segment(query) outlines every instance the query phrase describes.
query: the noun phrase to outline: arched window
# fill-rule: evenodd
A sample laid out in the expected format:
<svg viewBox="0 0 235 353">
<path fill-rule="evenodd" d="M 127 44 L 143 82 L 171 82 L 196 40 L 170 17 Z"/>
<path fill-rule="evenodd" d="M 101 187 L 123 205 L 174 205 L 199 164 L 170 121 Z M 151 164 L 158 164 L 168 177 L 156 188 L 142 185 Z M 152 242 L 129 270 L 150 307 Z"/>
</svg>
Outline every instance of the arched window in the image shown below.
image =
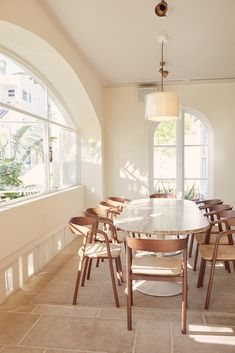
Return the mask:
<svg viewBox="0 0 235 353">
<path fill-rule="evenodd" d="M 181 117 L 178 121 L 164 122 L 164 121 L 154 125 L 151 134 L 151 147 L 152 161 L 150 173 L 150 192 L 161 193 L 169 193 L 176 194 L 178 198 L 192 199 L 205 198 L 213 195 L 213 188 L 212 172 L 213 148 L 213 133 L 210 125 L 203 115 L 198 112 L 188 109 L 183 109 Z"/>
<path fill-rule="evenodd" d="M 78 136 L 74 125 L 66 109 L 50 88 L 43 80 L 36 76 L 20 63 L 4 54 L 0 54 L 0 203 L 13 199 L 56 190 L 78 184 L 77 169 L 77 142 Z"/>
</svg>

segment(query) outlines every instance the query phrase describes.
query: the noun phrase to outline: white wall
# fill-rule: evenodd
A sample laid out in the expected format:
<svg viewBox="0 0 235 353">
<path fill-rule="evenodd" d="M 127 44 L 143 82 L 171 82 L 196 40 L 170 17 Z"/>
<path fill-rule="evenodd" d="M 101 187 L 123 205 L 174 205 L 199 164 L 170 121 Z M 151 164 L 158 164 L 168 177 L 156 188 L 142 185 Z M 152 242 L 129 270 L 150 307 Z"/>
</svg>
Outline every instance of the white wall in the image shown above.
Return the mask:
<svg viewBox="0 0 235 353">
<path fill-rule="evenodd" d="M 106 196 L 111 195 L 123 195 L 132 198 L 142 197 L 149 194 L 148 183 L 149 153 L 149 147 L 148 142 L 151 123 L 144 120 L 144 102 L 137 102 L 136 86 L 125 86 L 121 87 L 105 87 L 105 166 L 106 188 L 105 192 Z M 214 130 L 214 196 L 223 198 L 227 202 L 235 205 L 235 190 L 234 185 L 235 165 L 234 161 L 235 143 L 234 133 L 235 129 L 235 82 L 224 82 L 222 83 L 186 84 L 168 86 L 169 90 L 181 93 L 182 105 L 186 107 L 190 107 L 203 113 L 210 122 Z"/>
<path fill-rule="evenodd" d="M 96 147 L 97 155 L 102 156 L 102 131 L 103 109 L 103 88 L 89 66 L 84 60 L 78 50 L 73 44 L 62 29 L 47 10 L 43 1 L 29 0 L 0 0 L 0 49 L 25 64 L 46 81 L 48 85 L 63 101 L 79 130 L 85 145 L 91 144 Z M 85 187 L 79 187 L 10 208 L 0 210 L 0 303 L 5 297 L 4 270 L 11 265 L 15 269 L 14 274 L 15 290 L 19 285 L 17 275 L 19 263 L 18 258 L 22 256 L 24 262 L 27 262 L 28 251 L 35 251 L 35 259 L 40 251 L 41 259 L 37 260 L 36 269 L 50 259 L 55 253 L 53 249 L 53 243 L 62 236 L 65 243 L 69 241 L 65 231 L 67 222 L 71 216 L 80 214 L 85 205 L 95 205 L 102 198 L 103 179 L 102 175 L 103 170 L 101 157 L 96 164 L 96 158 L 89 148 L 90 158 L 81 158 L 81 179 Z M 85 194 L 88 202 L 83 199 Z"/>
</svg>

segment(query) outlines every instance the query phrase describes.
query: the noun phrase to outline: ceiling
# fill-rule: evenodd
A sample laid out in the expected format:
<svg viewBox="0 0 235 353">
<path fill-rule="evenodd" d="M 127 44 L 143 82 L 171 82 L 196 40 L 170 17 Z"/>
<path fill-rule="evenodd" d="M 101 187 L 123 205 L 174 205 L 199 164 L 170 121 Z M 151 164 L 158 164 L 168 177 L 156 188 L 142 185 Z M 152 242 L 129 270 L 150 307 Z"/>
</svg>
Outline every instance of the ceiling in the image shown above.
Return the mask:
<svg viewBox="0 0 235 353">
<path fill-rule="evenodd" d="M 168 36 L 168 41 L 164 50 L 164 58 L 167 64 L 167 68 L 170 72 L 167 80 L 200 80 L 229 79 L 235 77 L 235 23 L 234 19 L 235 7 L 235 0 L 167 0 L 169 9 L 166 18 L 156 16 L 154 10 L 160 0 L 54 0 L 44 0 L 43 2 L 52 17 L 57 20 L 96 73 L 103 84 L 110 85 L 133 83 L 149 83 L 159 81 L 160 77 L 159 71 L 161 57 L 159 36 L 163 34 Z"/>
</svg>

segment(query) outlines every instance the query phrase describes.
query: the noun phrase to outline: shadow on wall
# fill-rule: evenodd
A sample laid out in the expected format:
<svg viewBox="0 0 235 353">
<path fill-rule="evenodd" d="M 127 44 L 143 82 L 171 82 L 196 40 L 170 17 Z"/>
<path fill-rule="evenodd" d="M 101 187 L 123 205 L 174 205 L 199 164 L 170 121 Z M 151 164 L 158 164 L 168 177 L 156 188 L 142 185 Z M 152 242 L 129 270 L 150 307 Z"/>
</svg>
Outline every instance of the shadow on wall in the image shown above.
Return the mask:
<svg viewBox="0 0 235 353">
<path fill-rule="evenodd" d="M 141 172 L 140 168 L 136 168 L 134 163 L 129 161 L 127 161 L 123 163 L 120 163 L 125 166 L 120 168 L 120 181 L 122 193 L 127 195 L 130 197 L 143 197 L 147 195 L 149 195 L 148 174 L 145 170 Z"/>
<path fill-rule="evenodd" d="M 81 143 L 81 183 L 86 186 L 85 193 L 85 207 L 93 207 L 97 205 L 100 201 L 102 197 L 102 192 L 101 194 L 102 186 L 102 174 L 101 170 L 102 158 L 102 154 L 101 141 L 88 141 L 82 138 Z"/>
</svg>

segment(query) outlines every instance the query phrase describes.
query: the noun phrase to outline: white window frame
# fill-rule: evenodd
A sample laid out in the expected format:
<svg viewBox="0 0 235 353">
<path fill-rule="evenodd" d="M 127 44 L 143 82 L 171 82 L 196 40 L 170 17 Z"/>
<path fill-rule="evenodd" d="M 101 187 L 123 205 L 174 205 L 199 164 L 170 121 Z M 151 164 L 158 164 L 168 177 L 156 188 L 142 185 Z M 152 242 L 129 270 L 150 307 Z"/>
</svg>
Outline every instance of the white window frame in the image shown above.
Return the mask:
<svg viewBox="0 0 235 353">
<path fill-rule="evenodd" d="M 16 199 L 7 202 L 0 205 L 0 209 L 6 207 L 6 205 L 13 204 L 21 203 L 28 199 L 41 197 L 45 195 L 59 191 L 79 185 L 81 179 L 80 174 L 81 172 L 79 167 L 81 162 L 80 151 L 80 141 L 81 139 L 79 131 L 74 122 L 75 120 L 73 116 L 66 105 L 61 97 L 58 93 L 45 77 L 40 74 L 36 69 L 24 61 L 13 53 L 8 51 L 4 48 L 0 47 L 0 54 L 4 55 L 14 62 L 19 66 L 22 66 L 22 69 L 26 72 L 38 82 L 40 82 L 45 86 L 47 101 L 47 110 L 48 108 L 48 97 L 52 94 L 61 105 L 66 114 L 68 115 L 70 120 L 70 124 L 65 124 L 49 119 L 48 112 L 45 117 L 36 114 L 15 106 L 9 103 L 10 102 L 5 103 L 0 101 L 0 105 L 4 108 L 22 114 L 35 118 L 39 121 L 45 122 L 44 128 L 45 127 L 44 135 L 45 137 L 44 143 L 45 147 L 44 149 L 45 161 L 46 185 L 45 186 L 46 190 L 38 194 L 34 194 L 29 196 L 20 197 Z M 50 188 L 49 181 L 49 148 L 48 150 L 49 143 L 48 138 L 49 124 L 51 124 L 59 126 L 63 129 L 76 133 L 77 150 L 76 167 L 76 175 L 77 177 L 76 184 L 72 185 L 65 186 L 61 186 L 57 188 Z"/>
<path fill-rule="evenodd" d="M 214 194 L 214 180 L 213 176 L 214 154 L 214 134 L 212 126 L 208 119 L 200 112 L 194 109 L 186 107 L 183 107 L 181 111 L 181 117 L 187 113 L 192 115 L 199 119 L 203 124 L 206 128 L 208 132 L 208 198 L 212 198 Z M 176 130 L 177 128 L 176 152 L 176 159 L 177 163 L 176 168 L 176 196 L 181 199 L 183 198 L 184 182 L 184 150 L 184 129 L 183 118 L 178 120 Z M 149 194 L 154 193 L 154 138 L 157 127 L 160 122 L 156 122 L 152 124 L 150 131 L 149 142 Z"/>
</svg>

